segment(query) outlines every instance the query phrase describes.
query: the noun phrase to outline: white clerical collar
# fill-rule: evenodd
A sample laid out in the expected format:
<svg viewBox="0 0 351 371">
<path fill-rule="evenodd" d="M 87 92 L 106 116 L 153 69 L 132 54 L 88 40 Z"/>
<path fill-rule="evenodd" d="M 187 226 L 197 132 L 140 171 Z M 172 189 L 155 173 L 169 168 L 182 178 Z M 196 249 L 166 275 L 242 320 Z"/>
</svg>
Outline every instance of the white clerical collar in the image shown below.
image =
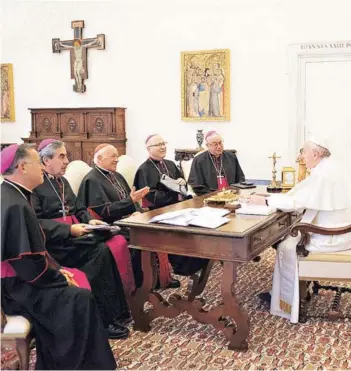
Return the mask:
<svg viewBox="0 0 351 371">
<path fill-rule="evenodd" d="M 19 186 L 27 191 L 31 193 L 32 193 L 34 192 L 30 190 L 22 184 L 8 179 L 8 181 L 13 183 Z M 6 177 L 5 180 L 7 180 Z"/>
<path fill-rule="evenodd" d="M 46 176 L 50 179 L 55 179 L 58 178 L 53 175 L 45 171 Z"/>
</svg>

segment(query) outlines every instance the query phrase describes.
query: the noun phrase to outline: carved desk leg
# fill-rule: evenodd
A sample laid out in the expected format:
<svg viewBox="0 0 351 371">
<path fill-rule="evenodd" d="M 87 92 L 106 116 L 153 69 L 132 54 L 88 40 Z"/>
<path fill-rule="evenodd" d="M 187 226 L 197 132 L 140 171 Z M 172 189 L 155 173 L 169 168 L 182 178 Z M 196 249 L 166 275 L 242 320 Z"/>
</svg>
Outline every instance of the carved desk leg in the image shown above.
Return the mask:
<svg viewBox="0 0 351 371">
<path fill-rule="evenodd" d="M 223 311 L 223 315 L 232 319 L 235 323 L 236 327 L 236 332 L 231 326 L 227 326 L 224 330 L 224 333 L 230 343 L 228 348 L 232 350 L 247 350 L 248 347 L 247 338 L 249 334 L 249 320 L 247 312 L 243 309 L 240 309 L 235 293 L 235 286 L 237 278 L 237 269 L 240 263 L 225 261 L 224 264 L 224 270 L 222 278 L 222 293 L 224 304 Z"/>
<path fill-rule="evenodd" d="M 140 331 L 147 332 L 151 330 L 150 323 L 152 319 L 150 318 L 149 314 L 145 312 L 144 308 L 145 304 L 148 300 L 150 292 L 155 285 L 157 274 L 155 254 L 149 251 L 141 251 L 142 260 L 143 280 L 143 285 L 134 292 L 129 298 L 129 302 L 130 308 L 134 322 L 133 328 Z"/>
<path fill-rule="evenodd" d="M 134 322 L 134 330 L 137 330 L 147 332 L 151 330 L 151 321 L 156 318 L 162 316 L 172 318 L 178 315 L 181 311 L 181 309 L 169 305 L 169 303 L 158 293 L 153 290 L 156 284 L 157 276 L 156 253 L 148 251 L 142 251 L 143 284 L 129 299 L 130 307 Z M 144 308 L 148 301 L 153 307 L 145 312 Z"/>
<path fill-rule="evenodd" d="M 203 291 L 206 285 L 214 262 L 215 261 L 209 260 L 207 266 L 200 271 L 193 275 L 189 281 L 188 288 L 188 301 L 193 302 L 196 296 L 200 295 Z"/>
</svg>

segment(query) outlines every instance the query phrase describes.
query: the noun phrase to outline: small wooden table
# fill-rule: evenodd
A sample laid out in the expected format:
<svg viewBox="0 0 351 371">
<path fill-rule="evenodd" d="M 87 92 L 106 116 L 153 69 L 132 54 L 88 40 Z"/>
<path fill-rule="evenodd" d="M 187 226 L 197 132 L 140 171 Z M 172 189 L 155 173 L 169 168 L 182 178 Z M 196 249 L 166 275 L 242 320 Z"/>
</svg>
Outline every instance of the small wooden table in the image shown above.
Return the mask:
<svg viewBox="0 0 351 371">
<path fill-rule="evenodd" d="M 198 208 L 203 206 L 203 200 L 210 195 L 204 195 L 193 199 L 121 220 L 118 225 L 130 228 L 130 237 L 131 245 L 142 250 L 142 267 L 144 274 L 143 284 L 129 299 L 135 330 L 147 332 L 151 329 L 150 323 L 154 319 L 161 316 L 173 318 L 185 310 L 196 320 L 202 323 L 211 324 L 216 328 L 222 330 L 229 342 L 229 349 L 236 350 L 244 350 L 248 349 L 249 321 L 247 312 L 239 306 L 235 293 L 238 266 L 248 262 L 285 235 L 289 230 L 291 225 L 300 217 L 296 214 L 277 212 L 269 216 L 229 215 L 230 222 L 214 230 L 194 227 L 181 227 L 162 224 L 147 223 L 150 218 L 163 213 L 188 208 Z M 157 280 L 157 272 L 154 252 L 164 252 L 172 254 L 197 257 L 210 259 L 206 268 L 192 276 L 188 290 L 187 297 L 182 297 L 176 294 L 171 295 L 166 302 L 161 294 L 153 290 Z M 203 310 L 204 302 L 203 298 L 197 298 L 202 292 L 207 282 L 214 260 L 223 261 L 223 273 L 221 287 L 224 302 L 208 311 Z M 152 303 L 152 309 L 145 311 L 143 306 L 147 302 Z M 243 193 L 249 193 L 245 189 Z"/>
</svg>

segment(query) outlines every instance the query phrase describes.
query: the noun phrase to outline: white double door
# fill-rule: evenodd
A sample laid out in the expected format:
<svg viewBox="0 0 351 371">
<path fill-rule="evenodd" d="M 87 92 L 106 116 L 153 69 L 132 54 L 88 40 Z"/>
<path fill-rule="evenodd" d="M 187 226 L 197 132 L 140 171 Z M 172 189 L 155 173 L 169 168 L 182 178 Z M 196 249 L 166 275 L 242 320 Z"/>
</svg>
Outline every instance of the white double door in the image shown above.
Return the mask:
<svg viewBox="0 0 351 371">
<path fill-rule="evenodd" d="M 335 141 L 338 141 L 338 151 L 343 151 L 351 153 L 351 47 L 321 50 L 313 50 L 295 53 L 293 47 L 290 54 L 293 61 L 291 72 L 293 94 L 291 98 L 293 103 L 292 116 L 292 130 L 294 133 L 292 146 L 296 152 L 308 138 L 310 134 L 316 134 L 328 137 L 335 149 Z"/>
</svg>

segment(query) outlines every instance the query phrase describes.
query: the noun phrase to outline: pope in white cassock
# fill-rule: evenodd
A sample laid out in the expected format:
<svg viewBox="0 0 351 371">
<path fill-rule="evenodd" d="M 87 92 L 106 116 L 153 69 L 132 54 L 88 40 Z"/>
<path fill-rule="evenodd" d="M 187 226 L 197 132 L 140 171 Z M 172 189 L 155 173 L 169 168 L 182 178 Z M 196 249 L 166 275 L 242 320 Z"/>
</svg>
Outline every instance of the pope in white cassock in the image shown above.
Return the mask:
<svg viewBox="0 0 351 371">
<path fill-rule="evenodd" d="M 250 197 L 250 203 L 259 204 L 267 204 L 280 210 L 288 212 L 296 210 L 304 213 L 301 222 L 327 228 L 336 228 L 351 225 L 351 188 L 349 182 L 350 174 L 332 154 L 326 141 L 320 138 L 313 137 L 303 146 L 303 154 L 307 168 L 311 169 L 311 175 L 297 185 L 286 194 L 275 194 L 268 197 L 255 195 Z M 288 236 L 278 245 L 274 271 L 270 312 L 274 315 L 289 319 L 291 323 L 297 323 L 299 316 L 299 286 L 296 247 L 301 237 L 300 234 L 296 237 Z M 332 236 L 312 234 L 306 249 L 312 253 L 317 252 L 327 253 L 351 249 L 351 232 L 343 235 Z"/>
</svg>

